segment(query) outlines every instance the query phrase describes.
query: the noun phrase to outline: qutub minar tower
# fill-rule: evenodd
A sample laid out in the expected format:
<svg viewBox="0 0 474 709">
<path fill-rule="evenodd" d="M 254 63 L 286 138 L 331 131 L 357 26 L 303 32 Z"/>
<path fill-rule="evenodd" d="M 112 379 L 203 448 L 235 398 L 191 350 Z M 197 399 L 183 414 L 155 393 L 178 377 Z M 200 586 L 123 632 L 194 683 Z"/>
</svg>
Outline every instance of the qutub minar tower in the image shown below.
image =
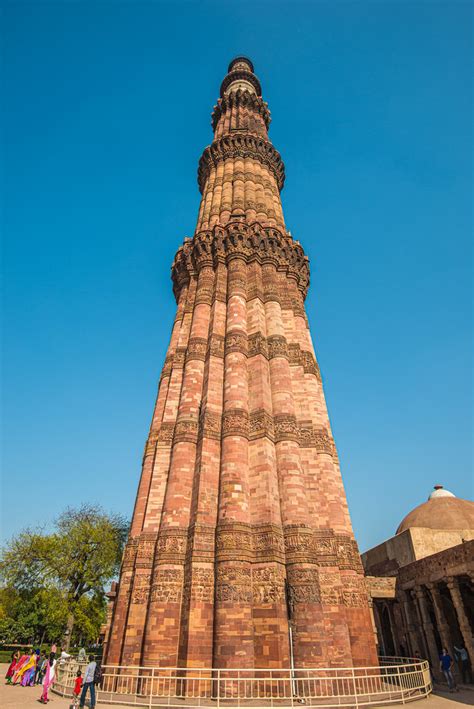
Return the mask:
<svg viewBox="0 0 474 709">
<path fill-rule="evenodd" d="M 178 249 L 171 271 L 178 306 L 146 448 L 130 534 L 123 560 L 106 655 L 106 664 L 195 667 L 284 668 L 290 667 L 290 626 L 295 667 L 371 665 L 376 663 L 375 645 L 362 567 L 352 528 L 304 304 L 309 282 L 309 265 L 301 245 L 286 231 L 280 198 L 285 176 L 282 159 L 267 137 L 270 115 L 251 61 L 241 56 L 231 62 L 212 116 L 214 139 L 199 161 L 198 180 L 202 196 L 195 234 Z"/>
</svg>

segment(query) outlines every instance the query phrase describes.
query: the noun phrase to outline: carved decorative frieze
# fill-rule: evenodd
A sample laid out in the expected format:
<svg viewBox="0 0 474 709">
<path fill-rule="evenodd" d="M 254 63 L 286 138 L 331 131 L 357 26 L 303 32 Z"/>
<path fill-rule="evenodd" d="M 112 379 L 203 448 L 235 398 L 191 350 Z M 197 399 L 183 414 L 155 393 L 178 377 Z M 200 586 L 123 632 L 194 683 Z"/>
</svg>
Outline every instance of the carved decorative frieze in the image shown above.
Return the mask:
<svg viewBox="0 0 474 709">
<path fill-rule="evenodd" d="M 198 435 L 198 422 L 195 420 L 190 419 L 186 420 L 178 420 L 176 423 L 174 437 L 173 442 L 174 444 L 178 443 L 185 442 L 197 443 Z"/>
<path fill-rule="evenodd" d="M 309 271 L 308 260 L 299 244 L 286 234 L 273 227 L 263 227 L 257 222 L 251 225 L 238 221 L 231 221 L 224 227 L 216 224 L 211 231 L 197 232 L 192 241 L 188 241 L 178 250 L 172 269 L 174 291 L 177 299 L 185 281 L 183 271 L 189 270 L 188 280 L 195 285 L 194 269 L 200 267 L 192 258 L 192 254 L 201 248 L 202 240 L 211 250 L 214 264 L 229 262 L 236 257 L 242 260 L 242 264 L 256 261 L 262 264 L 273 264 L 284 274 L 296 269 L 297 277 L 297 287 L 304 298 L 309 285 Z M 247 291 L 247 273 L 244 267 L 229 272 L 228 291 L 226 295 L 223 281 L 218 279 L 213 299 L 226 300 L 232 293 L 248 297 Z M 278 282 L 270 273 L 266 273 L 263 280 L 263 293 L 260 293 L 254 284 L 250 284 L 250 297 L 263 297 L 264 302 L 275 301 L 280 302 L 282 294 Z M 292 307 L 301 309 L 301 303 L 292 295 Z M 190 296 L 191 311 L 194 303 L 194 296 Z"/>
<path fill-rule="evenodd" d="M 126 570 L 134 567 L 135 560 L 137 552 L 138 544 L 138 538 L 135 538 L 128 541 L 125 546 L 122 562 L 122 572 Z"/>
<path fill-rule="evenodd" d="M 288 358 L 291 365 L 296 365 L 301 366 L 301 351 L 300 347 L 298 343 L 288 343 Z"/>
<path fill-rule="evenodd" d="M 208 344 L 208 340 L 204 338 L 196 337 L 189 338 L 185 361 L 188 362 L 188 361 L 196 359 L 201 361 L 205 361 Z"/>
<path fill-rule="evenodd" d="M 285 571 L 284 566 L 269 566 L 262 568 L 254 568 L 252 571 L 252 584 L 253 602 L 255 605 L 266 604 L 271 604 L 285 600 Z"/>
<path fill-rule="evenodd" d="M 274 416 L 274 422 L 275 440 L 277 443 L 281 441 L 290 440 L 298 441 L 299 437 L 299 428 L 295 416 L 287 414 L 278 414 Z"/>
<path fill-rule="evenodd" d="M 177 369 L 181 369 L 184 367 L 187 350 L 187 347 L 180 347 L 176 349 L 173 360 L 173 368 Z"/>
<path fill-rule="evenodd" d="M 249 334 L 248 339 L 248 356 L 251 357 L 260 354 L 267 358 L 268 358 L 268 346 L 266 337 L 260 332 Z"/>
<path fill-rule="evenodd" d="M 340 588 L 336 587 L 325 586 L 321 586 L 320 590 L 321 602 L 324 605 L 330 606 L 333 605 L 341 605 L 341 595 Z"/>
<path fill-rule="evenodd" d="M 205 149 L 199 161 L 198 174 L 199 189 L 202 194 L 211 169 L 226 159 L 239 157 L 244 158 L 253 158 L 270 169 L 274 176 L 279 190 L 283 188 L 285 177 L 285 171 L 283 162 L 279 153 L 270 142 L 250 134 L 227 134 L 222 138 L 215 141 Z"/>
<path fill-rule="evenodd" d="M 315 439 L 312 423 L 311 421 L 299 421 L 299 437 L 298 439 L 300 447 L 315 447 L 316 444 Z"/>
<path fill-rule="evenodd" d="M 177 528 L 175 529 L 167 529 L 160 532 L 157 543 L 157 558 L 159 562 L 169 560 L 173 562 L 180 561 L 184 562 L 188 533 L 187 529 Z"/>
<path fill-rule="evenodd" d="M 221 436 L 221 424 L 222 414 L 210 411 L 206 407 L 201 413 L 199 423 L 199 437 L 205 437 L 220 440 Z"/>
<path fill-rule="evenodd" d="M 246 604 L 250 603 L 252 599 L 252 582 L 250 566 L 245 566 L 218 564 L 216 578 L 216 599 L 220 602 L 245 603 Z"/>
<path fill-rule="evenodd" d="M 220 560 L 244 560 L 253 561 L 253 550 L 252 529 L 250 525 L 246 525 L 239 523 L 231 523 L 218 527 L 216 531 L 216 557 Z"/>
<path fill-rule="evenodd" d="M 257 562 L 269 561 L 284 562 L 285 558 L 285 546 L 282 528 L 272 525 L 260 525 L 253 528 L 253 541 L 254 557 Z"/>
<path fill-rule="evenodd" d="M 222 358 L 224 358 L 225 337 L 213 333 L 209 339 L 208 347 L 210 355 Z"/>
<path fill-rule="evenodd" d="M 287 525 L 284 529 L 284 538 L 286 557 L 288 561 L 307 560 L 311 563 L 314 557 L 314 538 L 312 529 L 308 527 L 304 527 L 296 525 Z"/>
<path fill-rule="evenodd" d="M 150 599 L 152 603 L 161 603 L 165 604 L 172 603 L 180 603 L 183 585 L 183 570 L 158 567 L 155 573 L 154 581 L 152 585 Z"/>
<path fill-rule="evenodd" d="M 335 537 L 335 546 L 338 565 L 340 569 L 348 569 L 357 571 L 362 573 L 362 565 L 358 548 L 356 541 L 350 537 L 340 535 Z"/>
<path fill-rule="evenodd" d="M 238 352 L 244 354 L 246 357 L 248 353 L 247 339 L 247 335 L 240 331 L 234 330 L 227 332 L 225 340 L 225 354 L 233 352 Z"/>
<path fill-rule="evenodd" d="M 171 374 L 171 373 L 173 365 L 173 354 L 170 354 L 166 356 L 164 364 L 162 370 L 161 374 L 161 378 L 172 375 Z"/>
<path fill-rule="evenodd" d="M 332 438 L 329 434 L 325 429 L 319 429 L 314 431 L 313 435 L 314 435 L 315 446 L 318 453 L 323 453 L 332 456 L 334 452 L 334 443 Z"/>
<path fill-rule="evenodd" d="M 237 435 L 249 438 L 249 415 L 247 411 L 242 409 L 231 409 L 223 413 L 222 424 L 222 436 Z"/>
<path fill-rule="evenodd" d="M 215 556 L 215 528 L 209 525 L 195 524 L 190 527 L 188 533 L 187 556 L 187 561 L 200 562 L 206 562 L 213 561 Z"/>
<path fill-rule="evenodd" d="M 319 381 L 321 381 L 321 376 L 319 368 L 313 353 L 309 351 L 301 350 L 301 362 L 304 368 L 305 373 L 314 374 Z"/>
<path fill-rule="evenodd" d="M 154 429 L 150 431 L 145 447 L 144 456 L 153 455 L 155 450 L 159 435 L 159 430 Z"/>
<path fill-rule="evenodd" d="M 214 598 L 214 567 L 209 568 L 197 567 L 193 567 L 191 571 L 191 577 L 186 580 L 184 591 L 185 596 L 190 597 L 192 601 L 212 603 Z"/>
<path fill-rule="evenodd" d="M 312 567 L 305 568 L 289 566 L 288 571 L 289 601 L 291 606 L 301 603 L 321 603 L 321 597 L 317 567 Z"/>
<path fill-rule="evenodd" d="M 263 409 L 259 409 L 250 413 L 249 426 L 249 434 L 250 440 L 254 440 L 266 436 L 273 441 L 275 438 L 274 424 L 272 415 L 267 412 Z"/>
<path fill-rule="evenodd" d="M 257 113 L 261 115 L 267 129 L 270 124 L 270 112 L 266 103 L 262 98 L 257 96 L 253 93 L 245 89 L 239 89 L 219 99 L 212 114 L 212 125 L 214 132 L 221 117 L 234 108 L 246 108 L 250 111 Z"/>
<path fill-rule="evenodd" d="M 157 534 L 153 533 L 147 534 L 145 533 L 140 536 L 138 540 L 137 550 L 135 562 L 135 568 L 147 568 L 152 566 L 154 557 Z"/>
<path fill-rule="evenodd" d="M 131 597 L 131 602 L 137 604 L 142 604 L 147 601 L 150 590 L 150 586 L 151 574 L 141 574 L 135 576 L 133 586 Z"/>
<path fill-rule="evenodd" d="M 175 424 L 168 422 L 162 422 L 158 434 L 157 445 L 160 447 L 170 446 L 172 442 L 174 433 Z"/>
<path fill-rule="evenodd" d="M 282 357 L 287 359 L 289 358 L 287 341 L 285 337 L 276 335 L 274 335 L 267 338 L 269 358 Z"/>
</svg>

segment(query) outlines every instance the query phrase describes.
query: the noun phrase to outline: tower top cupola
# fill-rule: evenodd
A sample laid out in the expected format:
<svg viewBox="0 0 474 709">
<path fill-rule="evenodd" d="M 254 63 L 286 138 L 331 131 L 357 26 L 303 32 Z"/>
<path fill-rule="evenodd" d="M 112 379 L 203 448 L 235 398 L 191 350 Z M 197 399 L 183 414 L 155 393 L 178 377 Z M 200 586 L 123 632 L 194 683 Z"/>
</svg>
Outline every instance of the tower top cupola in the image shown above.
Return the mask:
<svg viewBox="0 0 474 709">
<path fill-rule="evenodd" d="M 261 86 L 259 81 L 254 72 L 253 62 L 245 56 L 238 56 L 231 61 L 228 67 L 228 72 L 221 85 L 220 92 L 221 98 L 237 90 L 247 90 L 251 93 L 261 96 Z"/>
</svg>

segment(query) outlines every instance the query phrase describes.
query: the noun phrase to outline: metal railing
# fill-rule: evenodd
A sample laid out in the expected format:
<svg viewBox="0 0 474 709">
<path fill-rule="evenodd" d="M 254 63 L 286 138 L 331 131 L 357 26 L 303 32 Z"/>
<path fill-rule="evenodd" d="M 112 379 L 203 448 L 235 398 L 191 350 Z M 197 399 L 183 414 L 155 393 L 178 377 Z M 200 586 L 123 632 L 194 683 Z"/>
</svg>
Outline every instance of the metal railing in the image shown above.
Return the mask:
<svg viewBox="0 0 474 709">
<path fill-rule="evenodd" d="M 407 658 L 391 658 L 383 657 L 380 665 L 371 667 L 295 669 L 235 669 L 167 668 L 116 666 L 102 666 L 102 680 L 97 690 L 99 703 L 131 706 L 158 707 L 184 706 L 189 709 L 211 706 L 243 707 L 247 709 L 269 706 L 284 709 L 299 703 L 311 707 L 361 707 L 394 703 L 404 703 L 428 696 L 432 689 L 428 662 Z M 64 696 L 71 696 L 78 665 L 76 661 L 72 660 L 59 667 L 54 691 Z"/>
</svg>

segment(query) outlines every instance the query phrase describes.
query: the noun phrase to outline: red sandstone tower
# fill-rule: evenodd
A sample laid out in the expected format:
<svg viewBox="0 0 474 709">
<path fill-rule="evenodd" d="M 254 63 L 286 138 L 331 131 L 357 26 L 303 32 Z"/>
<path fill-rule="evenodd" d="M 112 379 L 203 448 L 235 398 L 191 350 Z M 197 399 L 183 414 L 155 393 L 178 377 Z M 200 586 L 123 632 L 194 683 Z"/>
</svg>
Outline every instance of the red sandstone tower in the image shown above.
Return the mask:
<svg viewBox="0 0 474 709">
<path fill-rule="evenodd" d="M 363 572 L 352 529 L 321 382 L 304 307 L 309 281 L 308 261 L 299 242 L 286 231 L 279 194 L 284 182 L 284 164 L 268 138 L 270 115 L 251 61 L 241 56 L 231 62 L 212 116 L 214 140 L 204 151 L 199 164 L 198 181 L 202 197 L 195 234 L 179 248 L 171 272 L 178 307 L 146 447 L 129 540 L 124 555 L 106 657 L 107 664 L 206 667 L 276 668 L 289 666 L 289 627 L 291 623 L 295 667 L 374 665 L 376 656 Z"/>
</svg>

